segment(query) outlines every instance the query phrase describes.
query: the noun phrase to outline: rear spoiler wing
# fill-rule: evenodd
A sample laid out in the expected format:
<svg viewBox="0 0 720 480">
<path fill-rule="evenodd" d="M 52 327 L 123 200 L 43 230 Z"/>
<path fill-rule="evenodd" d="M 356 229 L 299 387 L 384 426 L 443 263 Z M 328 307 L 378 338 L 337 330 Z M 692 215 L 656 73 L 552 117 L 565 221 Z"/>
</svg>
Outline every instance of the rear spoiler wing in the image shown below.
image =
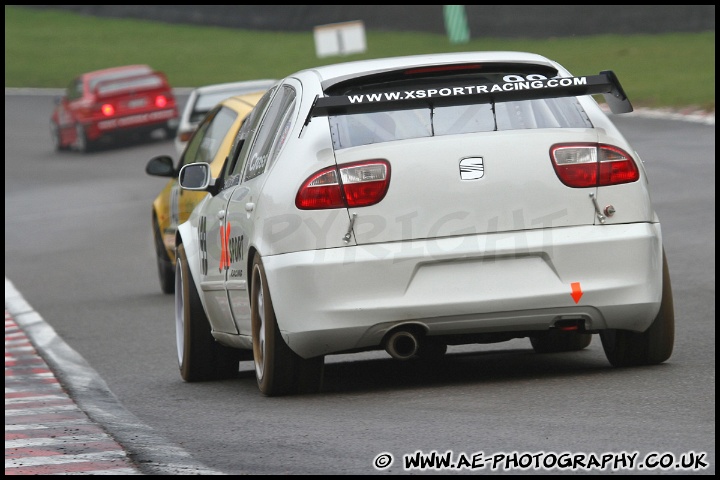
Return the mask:
<svg viewBox="0 0 720 480">
<path fill-rule="evenodd" d="M 169 87 L 167 80 L 163 73 L 155 71 L 126 77 L 104 80 L 97 83 L 94 88 L 93 92 L 96 96 L 104 93 L 108 93 L 107 90 L 112 90 L 112 94 L 122 91 L 131 90 L 141 91 L 142 90 L 151 90 L 164 87 Z M 106 90 L 106 92 L 101 91 Z"/>
<path fill-rule="evenodd" d="M 394 90 L 375 93 L 360 92 L 355 94 L 324 97 L 317 97 L 305 121 L 306 126 L 313 117 L 423 108 L 500 102 L 585 95 L 603 94 L 613 114 L 633 112 L 633 108 L 615 74 L 609 70 L 593 76 L 569 77 L 490 84 L 451 84 L 411 90 Z"/>
</svg>

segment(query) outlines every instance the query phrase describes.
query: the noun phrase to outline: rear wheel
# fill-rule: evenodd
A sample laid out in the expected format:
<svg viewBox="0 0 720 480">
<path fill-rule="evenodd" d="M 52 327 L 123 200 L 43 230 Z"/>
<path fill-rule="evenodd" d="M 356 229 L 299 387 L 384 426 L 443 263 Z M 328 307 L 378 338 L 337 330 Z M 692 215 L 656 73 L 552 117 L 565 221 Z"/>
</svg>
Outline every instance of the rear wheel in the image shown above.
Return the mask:
<svg viewBox="0 0 720 480">
<path fill-rule="evenodd" d="M 251 303 L 252 340 L 257 383 L 260 391 L 267 396 L 275 396 L 296 393 L 315 393 L 321 390 L 324 370 L 324 360 L 322 356 L 310 359 L 304 359 L 292 351 L 284 341 L 278 327 L 263 265 L 260 257 L 256 256 L 252 266 Z"/>
<path fill-rule="evenodd" d="M 78 151 L 84 153 L 92 151 L 93 143 L 87 139 L 87 137 L 85 129 L 79 122 L 76 126 L 76 136 L 75 147 Z"/>
<path fill-rule="evenodd" d="M 172 126 L 168 124 L 163 128 L 164 132 L 167 139 L 172 139 L 176 136 L 177 132 L 177 126 Z"/>
<path fill-rule="evenodd" d="M 300 358 L 297 375 L 296 384 L 296 392 L 302 394 L 311 394 L 320 392 L 323 384 L 324 370 L 324 357 L 321 356 L 310 359 L 304 359 Z"/>
<path fill-rule="evenodd" d="M 179 366 L 182 378 L 188 382 L 233 378 L 239 373 L 239 363 L 242 351 L 223 346 L 216 342 L 211 333 L 211 328 L 203 308 L 189 268 L 184 246 L 180 245 L 177 250 L 175 285 L 175 303 L 176 341 Z"/>
<path fill-rule="evenodd" d="M 68 149 L 68 147 L 62 144 L 59 127 L 54 121 L 50 121 L 50 133 L 53 146 L 56 151 L 63 151 Z"/>
<path fill-rule="evenodd" d="M 607 330 L 600 333 L 602 344 L 607 358 L 614 367 L 621 367 L 658 364 L 664 362 L 671 356 L 674 345 L 674 313 L 673 298 L 669 273 L 665 252 L 663 250 L 663 280 L 661 304 L 659 312 L 651 325 L 645 332 L 640 333 L 624 330 Z"/>
<path fill-rule="evenodd" d="M 530 337 L 531 344 L 536 353 L 556 353 L 582 350 L 590 345 L 592 338 L 592 334 L 572 331 L 551 330 L 543 334 Z"/>
<path fill-rule="evenodd" d="M 153 234 L 156 253 L 156 260 L 161 289 L 166 294 L 172 294 L 175 290 L 175 270 L 167 252 L 157 218 L 153 213 Z"/>
<path fill-rule="evenodd" d="M 432 362 L 441 360 L 445 356 L 448 347 L 445 343 L 431 339 L 425 338 L 420 344 L 417 354 L 418 358 L 424 361 L 428 361 Z"/>
</svg>

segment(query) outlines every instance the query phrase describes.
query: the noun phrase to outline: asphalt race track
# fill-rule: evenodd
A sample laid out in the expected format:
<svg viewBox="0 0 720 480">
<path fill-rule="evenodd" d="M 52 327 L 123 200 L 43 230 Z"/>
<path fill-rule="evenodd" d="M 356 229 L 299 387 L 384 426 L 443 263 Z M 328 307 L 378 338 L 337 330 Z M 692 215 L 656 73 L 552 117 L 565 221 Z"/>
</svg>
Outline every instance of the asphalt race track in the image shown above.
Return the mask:
<svg viewBox="0 0 720 480">
<path fill-rule="evenodd" d="M 237 380 L 184 384 L 177 370 L 173 316 L 173 297 L 161 293 L 156 271 L 150 226 L 151 202 L 166 182 L 143 171 L 151 156 L 175 153 L 171 140 L 122 145 L 85 155 L 52 150 L 48 127 L 52 94 L 5 94 L 5 275 L 27 304 L 9 298 L 6 283 L 6 307 L 20 326 L 22 314 L 40 316 L 72 354 L 72 363 L 56 356 L 49 366 L 85 412 L 124 449 L 143 474 L 176 473 L 181 462 L 199 474 L 396 474 L 419 473 L 498 474 L 656 473 L 714 475 L 715 469 L 715 123 L 639 115 L 613 118 L 644 160 L 655 207 L 661 220 L 674 293 L 676 340 L 673 356 L 660 366 L 622 369 L 610 368 L 597 336 L 585 351 L 537 356 L 526 339 L 497 344 L 451 347 L 445 360 L 430 369 L 392 360 L 384 351 L 328 357 L 324 390 L 317 395 L 265 398 L 257 390 L 251 364 L 242 363 Z M 454 467 L 415 469 L 405 461 L 433 453 L 450 455 Z M 8 467 L 8 387 L 6 376 L 6 474 Z M 575 469 L 558 464 L 559 457 L 577 459 Z M 592 465 L 608 454 L 605 470 Z M 677 467 L 683 461 L 701 466 L 697 469 Z M 557 467 L 535 469 L 534 461 Z M 652 461 L 670 462 L 665 470 Z M 6 373 L 8 349 L 6 318 Z"/>
</svg>

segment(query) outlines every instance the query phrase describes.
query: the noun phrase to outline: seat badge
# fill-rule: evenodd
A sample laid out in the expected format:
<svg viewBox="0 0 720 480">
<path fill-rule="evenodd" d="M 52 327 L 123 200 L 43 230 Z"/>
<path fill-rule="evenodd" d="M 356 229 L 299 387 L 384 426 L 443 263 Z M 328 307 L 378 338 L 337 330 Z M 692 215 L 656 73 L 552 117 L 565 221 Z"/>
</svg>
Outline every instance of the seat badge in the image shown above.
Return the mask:
<svg viewBox="0 0 720 480">
<path fill-rule="evenodd" d="M 484 175 L 484 166 L 482 157 L 469 157 L 461 159 L 459 166 L 460 168 L 460 174 L 461 180 L 474 180 L 482 178 Z"/>
</svg>

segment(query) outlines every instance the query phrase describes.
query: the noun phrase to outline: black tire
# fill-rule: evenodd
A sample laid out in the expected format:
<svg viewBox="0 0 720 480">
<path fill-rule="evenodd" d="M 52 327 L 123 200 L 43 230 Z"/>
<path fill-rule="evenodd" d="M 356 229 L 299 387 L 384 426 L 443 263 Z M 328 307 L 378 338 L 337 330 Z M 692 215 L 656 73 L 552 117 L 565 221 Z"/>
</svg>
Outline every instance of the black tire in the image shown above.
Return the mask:
<svg viewBox="0 0 720 480">
<path fill-rule="evenodd" d="M 602 331 L 600 335 L 604 351 L 609 362 L 615 367 L 623 367 L 660 364 L 670 358 L 674 345 L 674 312 L 673 297 L 669 272 L 666 256 L 663 249 L 663 281 L 661 305 L 658 314 L 649 328 L 644 332 L 640 333 L 623 330 L 612 330 Z"/>
<path fill-rule="evenodd" d="M 572 331 L 551 330 L 540 335 L 530 337 L 531 345 L 536 353 L 555 353 L 575 351 L 579 351 L 589 346 L 592 340 L 592 334 Z"/>
<path fill-rule="evenodd" d="M 324 357 L 321 356 L 309 359 L 300 359 L 298 366 L 296 392 L 302 394 L 311 394 L 320 392 L 322 388 L 324 376 Z"/>
<path fill-rule="evenodd" d="M 152 222 L 153 226 L 153 236 L 156 253 L 156 260 L 161 288 L 162 292 L 166 294 L 171 294 L 175 292 L 175 269 L 173 264 L 170 259 L 164 244 L 157 217 L 153 214 Z"/>
<path fill-rule="evenodd" d="M 447 344 L 430 339 L 426 338 L 421 342 L 416 356 L 421 360 L 427 362 L 433 362 L 441 360 L 445 355 L 447 351 Z"/>
<path fill-rule="evenodd" d="M 88 140 L 85 129 L 79 122 L 76 126 L 76 138 L 75 147 L 78 151 L 82 153 L 86 153 L 91 152 L 94 148 L 94 143 Z"/>
<path fill-rule="evenodd" d="M 68 150 L 68 146 L 63 145 L 61 141 L 61 137 L 59 127 L 55 122 L 51 121 L 50 124 L 50 133 L 53 144 L 55 151 L 64 151 Z"/>
<path fill-rule="evenodd" d="M 167 140 L 168 139 L 174 139 L 177 133 L 178 128 L 174 127 L 166 126 L 165 128 L 164 126 L 164 132 Z"/>
<path fill-rule="evenodd" d="M 256 377 L 259 390 L 266 396 L 277 396 L 298 393 L 315 393 L 321 390 L 324 371 L 324 360 L 322 356 L 310 359 L 303 359 L 289 348 L 283 339 L 278 327 L 263 265 L 260 257 L 256 256 L 253 261 L 251 281 L 251 313 L 253 349 Z"/>
<path fill-rule="evenodd" d="M 216 342 L 211 333 L 211 328 L 205 312 L 202 305 L 189 268 L 184 246 L 180 245 L 177 249 L 175 299 L 176 339 L 179 365 L 181 376 L 186 382 L 193 382 L 224 379 L 237 377 L 239 370 L 239 360 L 243 351 L 223 346 Z"/>
</svg>

